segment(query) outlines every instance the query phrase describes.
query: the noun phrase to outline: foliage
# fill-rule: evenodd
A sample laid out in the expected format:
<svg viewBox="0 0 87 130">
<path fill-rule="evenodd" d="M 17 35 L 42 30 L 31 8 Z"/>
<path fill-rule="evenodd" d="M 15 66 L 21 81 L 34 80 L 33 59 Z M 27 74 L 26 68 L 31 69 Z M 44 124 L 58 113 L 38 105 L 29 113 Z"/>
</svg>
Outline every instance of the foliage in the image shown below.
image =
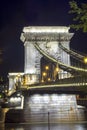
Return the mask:
<svg viewBox="0 0 87 130">
<path fill-rule="evenodd" d="M 83 3 L 79 4 L 75 1 L 73 0 L 74 1 L 70 1 L 69 3 L 71 10 L 68 12 L 74 14 L 74 16 L 73 20 L 75 23 L 71 25 L 70 26 L 75 29 L 77 30 L 81 29 L 84 31 L 82 32 L 87 32 L 87 4 Z"/>
</svg>

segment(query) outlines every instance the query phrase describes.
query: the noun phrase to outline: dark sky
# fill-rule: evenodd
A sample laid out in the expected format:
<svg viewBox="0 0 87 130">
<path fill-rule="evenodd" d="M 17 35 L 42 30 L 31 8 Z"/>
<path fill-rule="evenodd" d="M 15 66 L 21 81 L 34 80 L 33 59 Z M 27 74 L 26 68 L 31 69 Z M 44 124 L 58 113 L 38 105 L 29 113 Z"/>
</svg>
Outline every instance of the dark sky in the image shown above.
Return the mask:
<svg viewBox="0 0 87 130">
<path fill-rule="evenodd" d="M 0 55 L 0 56 L 2 59 L 2 61 L 0 65 L 0 76 L 3 75 L 7 75 L 9 71 L 10 72 L 19 72 L 19 71 L 23 72 L 24 70 L 24 48 L 23 44 L 20 40 L 20 36 L 23 28 L 25 26 L 31 26 L 29 25 L 36 26 L 34 25 L 39 26 L 39 25 L 48 26 L 52 25 L 55 26 L 69 26 L 70 23 L 72 23 L 72 14 L 71 16 L 68 12 L 70 9 L 69 4 L 69 0 L 3 0 L 0 4 L 0 47 L 3 51 L 2 55 Z M 87 33 L 85 33 L 85 34 L 79 31 L 77 32 L 75 32 L 75 34 L 71 42 L 71 47 L 78 50 L 86 53 L 87 51 Z M 84 2 L 85 2 L 85 0 L 81 1 Z M 76 0 L 78 1 L 80 0 Z"/>
</svg>

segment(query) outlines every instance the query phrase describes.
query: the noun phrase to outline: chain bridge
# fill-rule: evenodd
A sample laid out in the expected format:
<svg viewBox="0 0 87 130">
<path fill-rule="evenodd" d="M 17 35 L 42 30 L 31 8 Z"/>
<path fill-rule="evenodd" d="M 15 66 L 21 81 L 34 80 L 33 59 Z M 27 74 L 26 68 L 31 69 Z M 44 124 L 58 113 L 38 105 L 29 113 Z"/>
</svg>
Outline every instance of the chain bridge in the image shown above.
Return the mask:
<svg viewBox="0 0 87 130">
<path fill-rule="evenodd" d="M 25 57 L 24 60 L 24 72 L 22 73 L 9 73 L 9 90 L 14 89 L 18 83 L 18 87 L 31 89 L 36 88 L 44 88 L 48 86 L 52 87 L 62 87 L 78 86 L 80 89 L 82 85 L 82 88 L 87 85 L 87 64 L 86 66 L 87 59 L 86 54 L 78 53 L 77 51 L 73 51 L 70 47 L 70 41 L 74 34 L 69 32 L 70 27 L 60 26 L 55 26 L 51 27 L 51 26 L 46 27 L 46 26 L 41 27 L 35 26 L 36 27 L 31 26 L 29 27 L 24 27 L 23 32 L 21 35 L 20 39 L 24 42 Z"/>
<path fill-rule="evenodd" d="M 28 121 L 32 122 L 32 120 L 36 119 L 36 115 L 40 115 L 40 119 L 37 118 L 37 120 L 42 121 L 43 113 L 45 114 L 49 112 L 52 113 L 50 114 L 57 112 L 57 117 L 54 113 L 54 115 L 53 119 L 51 116 L 51 121 L 54 122 L 60 121 L 65 120 L 63 121 L 69 120 L 67 121 L 85 120 L 84 113 L 84 109 L 85 108 L 81 107 L 81 112 L 79 106 L 77 105 L 81 104 L 77 102 L 80 96 L 84 97 L 86 100 L 87 90 L 87 64 L 86 66 L 87 61 L 86 54 L 80 53 L 70 48 L 70 41 L 74 34 L 69 32 L 70 27 L 62 26 L 32 26 L 28 27 L 24 27 L 23 31 L 20 38 L 24 44 L 24 50 L 25 54 L 24 63 L 24 72 L 22 73 L 9 73 L 9 90 L 8 95 L 10 98 L 10 107 L 11 105 L 15 107 L 14 103 L 15 104 L 14 100 L 15 96 L 20 98 L 21 102 L 21 106 L 20 109 L 23 109 L 24 116 L 23 121 L 29 122 Z M 47 120 L 47 116 L 46 114 L 45 120 L 46 121 Z M 84 106 L 83 103 L 82 106 Z"/>
</svg>

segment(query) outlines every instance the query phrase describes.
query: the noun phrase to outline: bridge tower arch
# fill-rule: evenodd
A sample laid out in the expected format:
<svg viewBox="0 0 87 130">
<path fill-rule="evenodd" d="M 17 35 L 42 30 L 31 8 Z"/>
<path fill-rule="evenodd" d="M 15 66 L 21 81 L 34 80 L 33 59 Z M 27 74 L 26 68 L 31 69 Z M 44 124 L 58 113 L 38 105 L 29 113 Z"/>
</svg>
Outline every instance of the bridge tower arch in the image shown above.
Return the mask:
<svg viewBox="0 0 87 130">
<path fill-rule="evenodd" d="M 60 41 L 63 45 L 64 46 L 69 49 L 70 47 L 70 41 L 73 35 L 73 33 L 70 33 L 69 30 L 71 28 L 64 26 L 30 26 L 28 27 L 24 27 L 23 29 L 23 33 L 22 31 L 21 36 L 20 38 L 24 44 L 25 54 L 24 72 L 28 79 L 28 84 L 36 83 L 40 82 L 41 72 L 41 70 L 40 61 L 44 53 L 44 56 L 48 56 L 49 59 L 49 55 L 55 59 L 59 61 L 60 61 L 65 64 L 70 65 L 70 56 L 59 47 L 59 45 Z M 66 74 L 68 73 L 61 69 L 59 73 L 59 77 L 62 78 L 64 78 L 64 72 L 66 77 Z M 63 77 L 62 75 L 63 72 Z M 45 54 L 46 52 L 46 55 Z"/>
</svg>

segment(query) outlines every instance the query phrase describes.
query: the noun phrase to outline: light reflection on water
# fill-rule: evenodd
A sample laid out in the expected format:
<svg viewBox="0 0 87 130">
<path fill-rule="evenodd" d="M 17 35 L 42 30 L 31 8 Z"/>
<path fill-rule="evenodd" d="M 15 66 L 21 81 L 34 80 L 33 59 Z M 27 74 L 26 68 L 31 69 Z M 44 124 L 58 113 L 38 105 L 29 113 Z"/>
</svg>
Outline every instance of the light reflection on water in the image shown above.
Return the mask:
<svg viewBox="0 0 87 130">
<path fill-rule="evenodd" d="M 61 124 L 51 124 L 49 128 L 47 124 L 39 124 L 41 125 L 38 124 L 34 125 L 36 124 L 29 125 L 31 124 L 23 124 L 25 125 L 21 124 L 7 124 L 3 125 L 5 124 L 0 124 L 0 130 L 87 130 L 87 123 L 81 123 L 83 124 L 77 123 L 79 124 L 74 123 L 66 124 L 68 123 L 64 124 L 60 123 Z"/>
</svg>

